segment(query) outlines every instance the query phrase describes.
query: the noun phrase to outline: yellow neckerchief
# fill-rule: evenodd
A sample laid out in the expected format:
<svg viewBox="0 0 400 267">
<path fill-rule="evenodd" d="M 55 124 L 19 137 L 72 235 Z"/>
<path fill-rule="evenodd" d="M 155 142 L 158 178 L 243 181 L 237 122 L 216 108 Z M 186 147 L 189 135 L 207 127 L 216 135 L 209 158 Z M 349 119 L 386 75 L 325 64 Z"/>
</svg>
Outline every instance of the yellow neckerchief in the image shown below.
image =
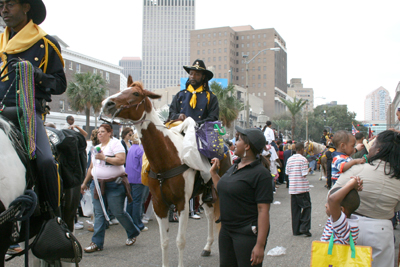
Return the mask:
<svg viewBox="0 0 400 267">
<path fill-rule="evenodd" d="M 7 27 L 4 32 L 0 36 L 0 53 L 3 67 L 7 64 L 7 54 L 17 54 L 23 52 L 27 50 L 35 44 L 41 39 L 43 39 L 45 44 L 45 56 L 42 61 L 39 67 L 44 66 L 43 71 L 45 74 L 47 70 L 48 58 L 48 45 L 51 45 L 58 55 L 64 67 L 64 61 L 58 48 L 49 40 L 44 37 L 48 34 L 43 30 L 31 20 L 30 20 L 26 26 L 22 29 L 9 41 L 9 37 L 11 29 Z M 3 75 L 7 74 L 8 70 L 7 69 L 3 71 Z M 8 76 L 4 80 L 8 80 Z"/>
<path fill-rule="evenodd" d="M 195 90 L 191 84 L 190 84 L 186 90 L 193 94 L 192 95 L 191 99 L 189 104 L 194 110 L 197 104 L 197 95 L 195 94 L 202 92 L 204 90 L 203 86 L 201 86 Z M 208 105 L 210 101 L 210 94 L 207 90 L 206 92 L 208 101 Z"/>
</svg>

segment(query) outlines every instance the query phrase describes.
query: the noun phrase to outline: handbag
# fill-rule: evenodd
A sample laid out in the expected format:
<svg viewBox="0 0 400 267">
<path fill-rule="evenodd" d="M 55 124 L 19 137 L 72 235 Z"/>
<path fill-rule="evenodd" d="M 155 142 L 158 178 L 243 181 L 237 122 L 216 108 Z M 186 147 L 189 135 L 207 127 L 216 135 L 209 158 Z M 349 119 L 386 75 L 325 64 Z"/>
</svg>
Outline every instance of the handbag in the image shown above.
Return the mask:
<svg viewBox="0 0 400 267">
<path fill-rule="evenodd" d="M 79 242 L 73 234 L 69 230 L 67 225 L 62 219 L 58 217 L 54 217 L 43 224 L 41 229 L 39 233 L 32 244 L 32 253 L 38 258 L 44 260 L 50 264 L 54 264 L 54 262 L 59 261 L 70 262 L 75 263 L 75 266 L 79 266 L 78 264 L 82 258 L 82 248 Z"/>
<path fill-rule="evenodd" d="M 210 159 L 215 158 L 222 160 L 224 157 L 224 149 L 223 140 L 222 136 L 226 134 L 226 132 L 220 121 L 205 121 L 201 126 L 196 129 L 196 140 L 199 152 L 205 156 Z"/>
<path fill-rule="evenodd" d="M 332 234 L 329 242 L 316 241 L 312 241 L 311 261 L 310 267 L 344 266 L 349 267 L 371 267 L 372 257 L 372 247 L 368 246 L 355 246 L 351 232 L 350 234 L 350 245 L 334 244 L 334 234 Z"/>
</svg>

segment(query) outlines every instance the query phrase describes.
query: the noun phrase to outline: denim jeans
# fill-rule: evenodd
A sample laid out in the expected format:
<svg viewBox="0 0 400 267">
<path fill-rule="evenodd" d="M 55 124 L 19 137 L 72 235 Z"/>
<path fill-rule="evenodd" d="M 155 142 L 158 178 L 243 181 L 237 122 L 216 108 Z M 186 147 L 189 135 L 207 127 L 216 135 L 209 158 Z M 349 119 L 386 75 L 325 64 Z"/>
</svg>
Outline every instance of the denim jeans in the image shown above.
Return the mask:
<svg viewBox="0 0 400 267">
<path fill-rule="evenodd" d="M 316 167 L 316 160 L 311 160 L 313 161 L 309 162 L 309 166 L 311 169 L 310 175 L 311 174 L 313 174 Z"/>
<path fill-rule="evenodd" d="M 132 202 L 127 204 L 126 211 L 131 217 L 132 218 L 135 225 L 141 230 L 144 228 L 144 223 L 143 225 L 141 218 L 142 220 L 142 197 L 145 185 L 141 184 L 130 184 L 131 189 L 131 193 L 133 200 Z"/>
<path fill-rule="evenodd" d="M 106 183 L 105 193 L 102 197 L 107 199 L 109 208 L 114 215 L 118 220 L 121 225 L 125 228 L 128 238 L 133 238 L 139 235 L 140 231 L 133 221 L 129 214 L 124 211 L 125 191 L 125 187 L 121 184 L 117 184 L 113 182 Z M 95 217 L 94 228 L 94 232 L 92 238 L 92 242 L 96 244 L 99 248 L 103 248 L 105 235 L 106 225 L 106 221 L 99 199 L 94 199 L 94 194 L 95 186 L 93 181 L 90 186 L 93 198 L 94 213 Z"/>
</svg>

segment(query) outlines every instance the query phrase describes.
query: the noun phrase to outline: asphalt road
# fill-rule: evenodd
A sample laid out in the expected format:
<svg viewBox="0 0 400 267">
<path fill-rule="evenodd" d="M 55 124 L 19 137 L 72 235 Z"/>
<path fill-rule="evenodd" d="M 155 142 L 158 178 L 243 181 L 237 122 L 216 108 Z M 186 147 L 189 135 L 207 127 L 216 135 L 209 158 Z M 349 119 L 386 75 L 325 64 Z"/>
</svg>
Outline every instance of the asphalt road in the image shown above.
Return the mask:
<svg viewBox="0 0 400 267">
<path fill-rule="evenodd" d="M 326 199 L 327 190 L 324 186 L 325 180 L 319 181 L 320 172 L 316 172 L 314 176 L 309 176 L 309 180 L 312 187 L 310 191 L 312 204 L 312 225 L 311 229 L 312 237 L 298 236 L 293 236 L 291 230 L 290 198 L 286 186 L 282 184 L 274 196 L 274 200 L 281 203 L 271 205 L 270 217 L 271 221 L 271 229 L 267 244 L 263 266 L 283 267 L 300 266 L 310 266 L 311 245 L 312 241 L 320 239 L 327 218 L 324 207 Z M 123 267 L 127 266 L 140 267 L 162 267 L 161 251 L 157 221 L 153 220 L 147 224 L 149 231 L 141 233 L 134 245 L 130 247 L 125 246 L 126 234 L 122 226 L 118 225 L 110 227 L 106 232 L 104 250 L 90 254 L 84 253 L 80 266 L 86 267 L 95 266 Z M 184 258 L 184 266 L 189 267 L 214 267 L 219 266 L 218 246 L 217 235 L 215 235 L 215 242 L 212 248 L 212 254 L 208 257 L 201 257 L 200 254 L 206 242 L 207 225 L 205 215 L 201 214 L 201 220 L 189 219 Z M 178 252 L 175 241 L 178 225 L 177 223 L 170 223 L 170 247 L 169 252 L 170 266 L 176 267 L 178 263 Z M 83 230 L 76 230 L 76 235 L 83 247 L 89 245 L 92 233 L 87 230 L 86 222 Z M 279 256 L 267 256 L 267 252 L 278 246 L 286 248 L 286 254 Z M 6 267 L 23 266 L 23 259 L 19 258 L 7 263 Z M 398 245 L 400 238 L 400 231 L 395 229 L 396 243 L 396 251 L 398 251 Z M 87 218 L 80 218 L 82 222 Z"/>
</svg>

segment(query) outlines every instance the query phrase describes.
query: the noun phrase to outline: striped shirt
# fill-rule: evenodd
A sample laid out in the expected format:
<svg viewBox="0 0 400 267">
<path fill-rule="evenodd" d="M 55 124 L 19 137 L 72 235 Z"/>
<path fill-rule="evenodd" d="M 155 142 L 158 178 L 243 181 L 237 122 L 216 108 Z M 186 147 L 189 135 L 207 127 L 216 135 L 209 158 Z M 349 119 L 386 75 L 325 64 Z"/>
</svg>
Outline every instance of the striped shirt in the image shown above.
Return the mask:
<svg viewBox="0 0 400 267">
<path fill-rule="evenodd" d="M 306 177 L 308 173 L 308 162 L 306 158 L 300 154 L 294 154 L 287 160 L 286 167 L 286 173 L 289 178 L 289 194 L 298 194 L 302 193 L 309 192 L 309 183 Z"/>
<path fill-rule="evenodd" d="M 332 161 L 332 166 L 331 171 L 332 175 L 331 179 L 336 181 L 343 172 L 343 168 L 346 163 L 352 160 L 353 159 L 349 156 L 341 152 L 336 152 L 336 151 L 332 153 L 333 160 Z"/>
<path fill-rule="evenodd" d="M 357 241 L 359 233 L 359 226 L 358 228 L 359 221 L 357 215 L 351 215 L 349 220 L 343 212 L 341 212 L 341 216 L 337 221 L 332 223 L 332 217 L 329 218 L 324 229 L 324 231 L 320 240 L 324 242 L 329 242 L 333 231 L 334 233 L 334 243 L 343 244 L 350 244 L 350 231 L 353 238 L 354 244 L 357 244 Z"/>
</svg>

